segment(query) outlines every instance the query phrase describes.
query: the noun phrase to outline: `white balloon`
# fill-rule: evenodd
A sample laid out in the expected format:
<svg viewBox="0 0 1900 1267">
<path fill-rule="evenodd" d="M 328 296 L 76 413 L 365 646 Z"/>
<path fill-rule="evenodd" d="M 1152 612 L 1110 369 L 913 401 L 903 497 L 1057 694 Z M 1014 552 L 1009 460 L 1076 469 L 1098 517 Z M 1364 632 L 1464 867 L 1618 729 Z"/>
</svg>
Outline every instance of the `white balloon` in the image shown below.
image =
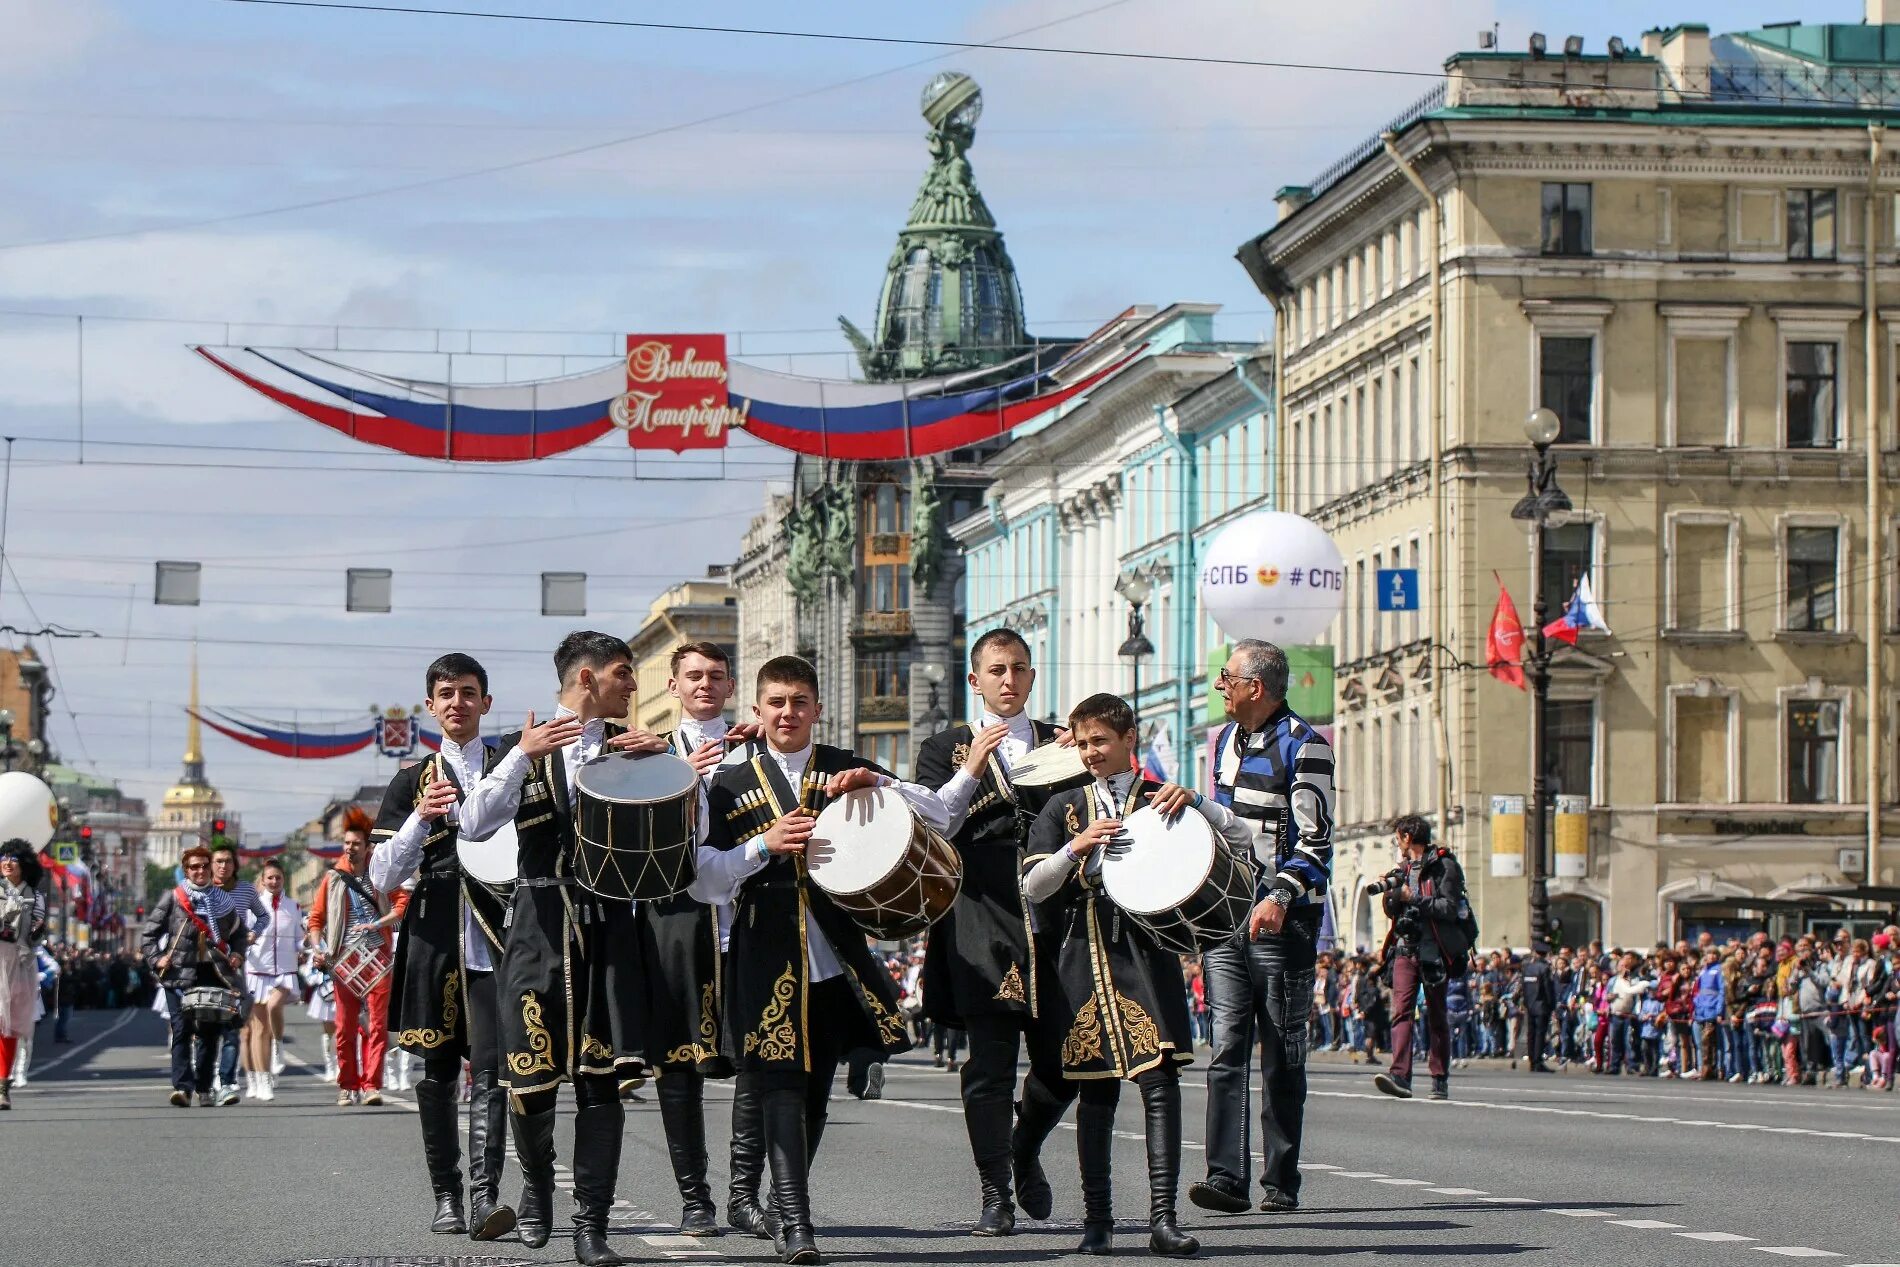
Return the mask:
<svg viewBox="0 0 1900 1267">
<path fill-rule="evenodd" d="M 1342 556 L 1326 532 L 1304 517 L 1286 512 L 1266 511 L 1244 516 L 1225 527 L 1204 552 L 1200 569 L 1200 593 L 1203 607 L 1229 637 L 1262 639 L 1283 646 L 1309 645 L 1319 640 L 1343 607 L 1345 574 Z"/>
<path fill-rule="evenodd" d="M 23 839 L 35 849 L 42 849 L 51 842 L 54 832 L 55 797 L 48 785 L 34 775 L 20 771 L 0 772 L 0 843 L 13 839 Z"/>
</svg>

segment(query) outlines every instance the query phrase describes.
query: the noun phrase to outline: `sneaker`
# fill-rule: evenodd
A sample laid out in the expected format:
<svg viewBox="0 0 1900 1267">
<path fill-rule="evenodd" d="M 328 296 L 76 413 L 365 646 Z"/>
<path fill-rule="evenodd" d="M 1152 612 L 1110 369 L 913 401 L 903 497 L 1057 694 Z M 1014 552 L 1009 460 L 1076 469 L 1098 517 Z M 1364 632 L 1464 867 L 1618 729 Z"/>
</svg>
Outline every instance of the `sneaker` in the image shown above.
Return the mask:
<svg viewBox="0 0 1900 1267">
<path fill-rule="evenodd" d="M 339 1090 L 336 1102 L 336 1106 L 340 1108 L 352 1107 L 355 1102 L 355 1096 L 351 1091 L 345 1090 Z"/>
<path fill-rule="evenodd" d="M 1449 1099 L 1448 1078 L 1443 1076 L 1432 1077 L 1432 1087 L 1428 1099 L 1435 1101 L 1445 1101 Z"/>
<path fill-rule="evenodd" d="M 225 1085 L 219 1092 L 216 1098 L 216 1102 L 219 1107 L 226 1107 L 238 1104 L 241 1097 L 238 1088 L 234 1085 Z"/>
<path fill-rule="evenodd" d="M 169 1096 L 169 1103 L 175 1107 L 189 1107 L 191 1103 L 191 1095 L 188 1091 L 174 1089 Z"/>
<path fill-rule="evenodd" d="M 198 1095 L 198 1107 L 214 1107 L 216 1104 L 216 1098 L 209 1092 L 203 1092 Z"/>
<path fill-rule="evenodd" d="M 865 1090 L 861 1098 L 865 1100 L 881 1100 L 885 1082 L 886 1074 L 884 1063 L 873 1063 L 867 1070 Z"/>
<path fill-rule="evenodd" d="M 1738 1073 L 1729 1077 L 1727 1080 L 1730 1084 L 1740 1084 L 1743 1080 L 1742 1075 Z"/>
<path fill-rule="evenodd" d="M 1298 1210 L 1299 1204 L 1296 1196 L 1289 1195 L 1276 1188 L 1266 1187 L 1258 1208 L 1263 1213 L 1290 1213 Z"/>
<path fill-rule="evenodd" d="M 946 1072 L 957 1072 L 960 1066 L 960 1062 L 956 1059 L 950 1059 L 945 1063 Z"/>
<path fill-rule="evenodd" d="M 1396 1098 L 1405 1099 L 1412 1098 L 1410 1079 L 1401 1079 L 1388 1073 L 1381 1073 L 1374 1076 L 1373 1080 L 1376 1088 L 1383 1093 Z"/>
<path fill-rule="evenodd" d="M 380 1107 L 385 1105 L 381 1089 L 373 1088 L 361 1094 L 361 1104 L 368 1107 Z"/>
</svg>

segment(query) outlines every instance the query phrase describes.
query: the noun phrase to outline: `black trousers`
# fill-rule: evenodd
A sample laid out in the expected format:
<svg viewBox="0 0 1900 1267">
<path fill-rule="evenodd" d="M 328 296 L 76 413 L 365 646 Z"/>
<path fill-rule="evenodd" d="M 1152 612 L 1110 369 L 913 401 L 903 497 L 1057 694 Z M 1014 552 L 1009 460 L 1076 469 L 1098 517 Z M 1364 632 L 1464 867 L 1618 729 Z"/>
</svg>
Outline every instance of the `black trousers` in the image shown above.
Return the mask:
<svg viewBox="0 0 1900 1267">
<path fill-rule="evenodd" d="M 966 1019 L 970 1054 L 960 1069 L 962 1097 L 966 1106 L 995 1102 L 1014 1102 L 1016 1086 L 1016 1072 L 1021 1052 L 1026 1045 L 1030 1064 L 1028 1077 L 1035 1079 L 1053 1098 L 1066 1102 L 1074 1097 L 1078 1083 L 1063 1078 L 1061 1056 L 1062 1033 L 1048 1020 L 1008 1014 L 969 1015 Z"/>
<path fill-rule="evenodd" d="M 1551 1013 L 1547 1010 L 1533 1010 L 1526 1013 L 1525 1022 L 1528 1064 L 1533 1067 L 1544 1064 L 1550 1028 Z"/>
<path fill-rule="evenodd" d="M 798 1087 L 805 1092 L 807 1129 L 815 1137 L 828 1118 L 828 1103 L 838 1067 L 846 1055 L 841 1037 L 863 1022 L 856 1016 L 858 1006 L 844 977 L 838 976 L 809 987 L 808 1070 L 768 1070 L 756 1074 L 756 1084 L 762 1093 Z"/>
</svg>

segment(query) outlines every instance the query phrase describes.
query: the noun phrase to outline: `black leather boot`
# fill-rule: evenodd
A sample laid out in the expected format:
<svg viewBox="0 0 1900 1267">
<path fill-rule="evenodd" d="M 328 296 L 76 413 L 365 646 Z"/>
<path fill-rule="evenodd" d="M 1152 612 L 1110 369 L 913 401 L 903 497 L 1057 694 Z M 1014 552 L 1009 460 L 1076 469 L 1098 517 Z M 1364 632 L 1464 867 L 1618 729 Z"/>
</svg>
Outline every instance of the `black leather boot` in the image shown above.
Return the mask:
<svg viewBox="0 0 1900 1267">
<path fill-rule="evenodd" d="M 782 1263 L 807 1265 L 823 1262 L 815 1245 L 809 1201 L 810 1143 L 807 1138 L 805 1115 L 805 1092 L 800 1088 L 766 1090 L 761 1097 L 765 1146 L 772 1173 L 772 1206 L 781 1223 L 773 1240 Z"/>
<path fill-rule="evenodd" d="M 1016 1117 L 1010 1148 L 1017 1203 L 1029 1218 L 1043 1220 L 1051 1217 L 1053 1197 L 1052 1190 L 1040 1160 L 1040 1149 L 1059 1123 L 1069 1101 L 1052 1093 L 1035 1076 L 1025 1080 L 1023 1098 L 1016 1105 Z"/>
<path fill-rule="evenodd" d="M 735 1230 L 763 1239 L 772 1237 L 759 1198 L 764 1162 L 764 1148 L 760 1093 L 754 1075 L 740 1074 L 735 1081 L 730 1138 L 730 1185 L 726 1222 Z"/>
<path fill-rule="evenodd" d="M 423 1151 L 435 1199 L 435 1215 L 429 1230 L 437 1234 L 466 1234 L 467 1225 L 464 1215 L 456 1101 L 459 1088 L 455 1080 L 424 1075 L 415 1085 L 414 1092 L 423 1141 Z"/>
<path fill-rule="evenodd" d="M 708 1159 L 703 1111 L 703 1080 L 696 1070 L 676 1068 L 666 1071 L 659 1079 L 658 1096 L 664 1130 L 674 1174 L 682 1198 L 681 1233 L 690 1236 L 720 1236 L 715 1207 L 706 1178 Z"/>
<path fill-rule="evenodd" d="M 1005 1094 L 1003 1098 L 965 1101 L 966 1126 L 977 1168 L 983 1205 L 981 1215 L 972 1229 L 972 1235 L 982 1237 L 1008 1236 L 1014 1232 L 1014 1207 L 1011 1200 L 1012 1180 L 1012 1154 L 1011 1150 L 1012 1108 Z"/>
<path fill-rule="evenodd" d="M 1179 1081 L 1175 1077 L 1159 1078 L 1149 1075 L 1140 1084 L 1144 1105 L 1150 1193 L 1151 1252 L 1161 1256 L 1182 1257 L 1194 1255 L 1200 1247 L 1197 1239 L 1180 1231 L 1176 1223 L 1176 1201 L 1181 1149 L 1181 1106 Z"/>
<path fill-rule="evenodd" d="M 499 1193 L 507 1137 L 505 1092 L 497 1087 L 495 1070 L 479 1070 L 472 1075 L 469 1108 L 467 1152 L 468 1156 L 470 1239 L 477 1241 L 493 1241 L 513 1230 L 516 1224 L 515 1209 L 501 1203 Z"/>
<path fill-rule="evenodd" d="M 1077 1106 L 1078 1154 L 1084 1203 L 1084 1235 L 1077 1249 L 1077 1253 L 1104 1256 L 1113 1253 L 1112 1176 L 1111 1167 L 1115 1103 L 1091 1103 L 1084 1099 Z"/>
<path fill-rule="evenodd" d="M 511 1111 L 509 1117 L 517 1158 L 524 1180 L 523 1194 L 519 1203 L 517 1226 L 521 1243 L 528 1248 L 538 1249 L 546 1244 L 550 1236 L 554 1185 L 554 1135 L 556 1115 L 553 1106 L 541 1111 L 530 1113 Z"/>
<path fill-rule="evenodd" d="M 621 1267 L 629 1261 L 612 1250 L 607 1241 L 608 1223 L 614 1200 L 624 1129 L 625 1110 L 616 1093 L 602 1102 L 579 1104 L 575 1115 L 573 1165 L 576 1212 L 574 1218 L 574 1259 L 585 1267 Z"/>
</svg>

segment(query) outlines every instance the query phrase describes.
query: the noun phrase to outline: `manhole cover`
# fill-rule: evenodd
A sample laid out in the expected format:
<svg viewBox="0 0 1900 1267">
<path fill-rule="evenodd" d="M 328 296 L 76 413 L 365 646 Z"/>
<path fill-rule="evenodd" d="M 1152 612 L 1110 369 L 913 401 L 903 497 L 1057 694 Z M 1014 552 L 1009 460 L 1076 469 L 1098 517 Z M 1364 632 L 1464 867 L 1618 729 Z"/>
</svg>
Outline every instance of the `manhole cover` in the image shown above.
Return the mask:
<svg viewBox="0 0 1900 1267">
<path fill-rule="evenodd" d="M 411 1255 L 407 1256 L 368 1256 L 299 1260 L 284 1265 L 284 1267 L 541 1267 L 537 1260 L 509 1257 L 457 1255 Z"/>
</svg>

